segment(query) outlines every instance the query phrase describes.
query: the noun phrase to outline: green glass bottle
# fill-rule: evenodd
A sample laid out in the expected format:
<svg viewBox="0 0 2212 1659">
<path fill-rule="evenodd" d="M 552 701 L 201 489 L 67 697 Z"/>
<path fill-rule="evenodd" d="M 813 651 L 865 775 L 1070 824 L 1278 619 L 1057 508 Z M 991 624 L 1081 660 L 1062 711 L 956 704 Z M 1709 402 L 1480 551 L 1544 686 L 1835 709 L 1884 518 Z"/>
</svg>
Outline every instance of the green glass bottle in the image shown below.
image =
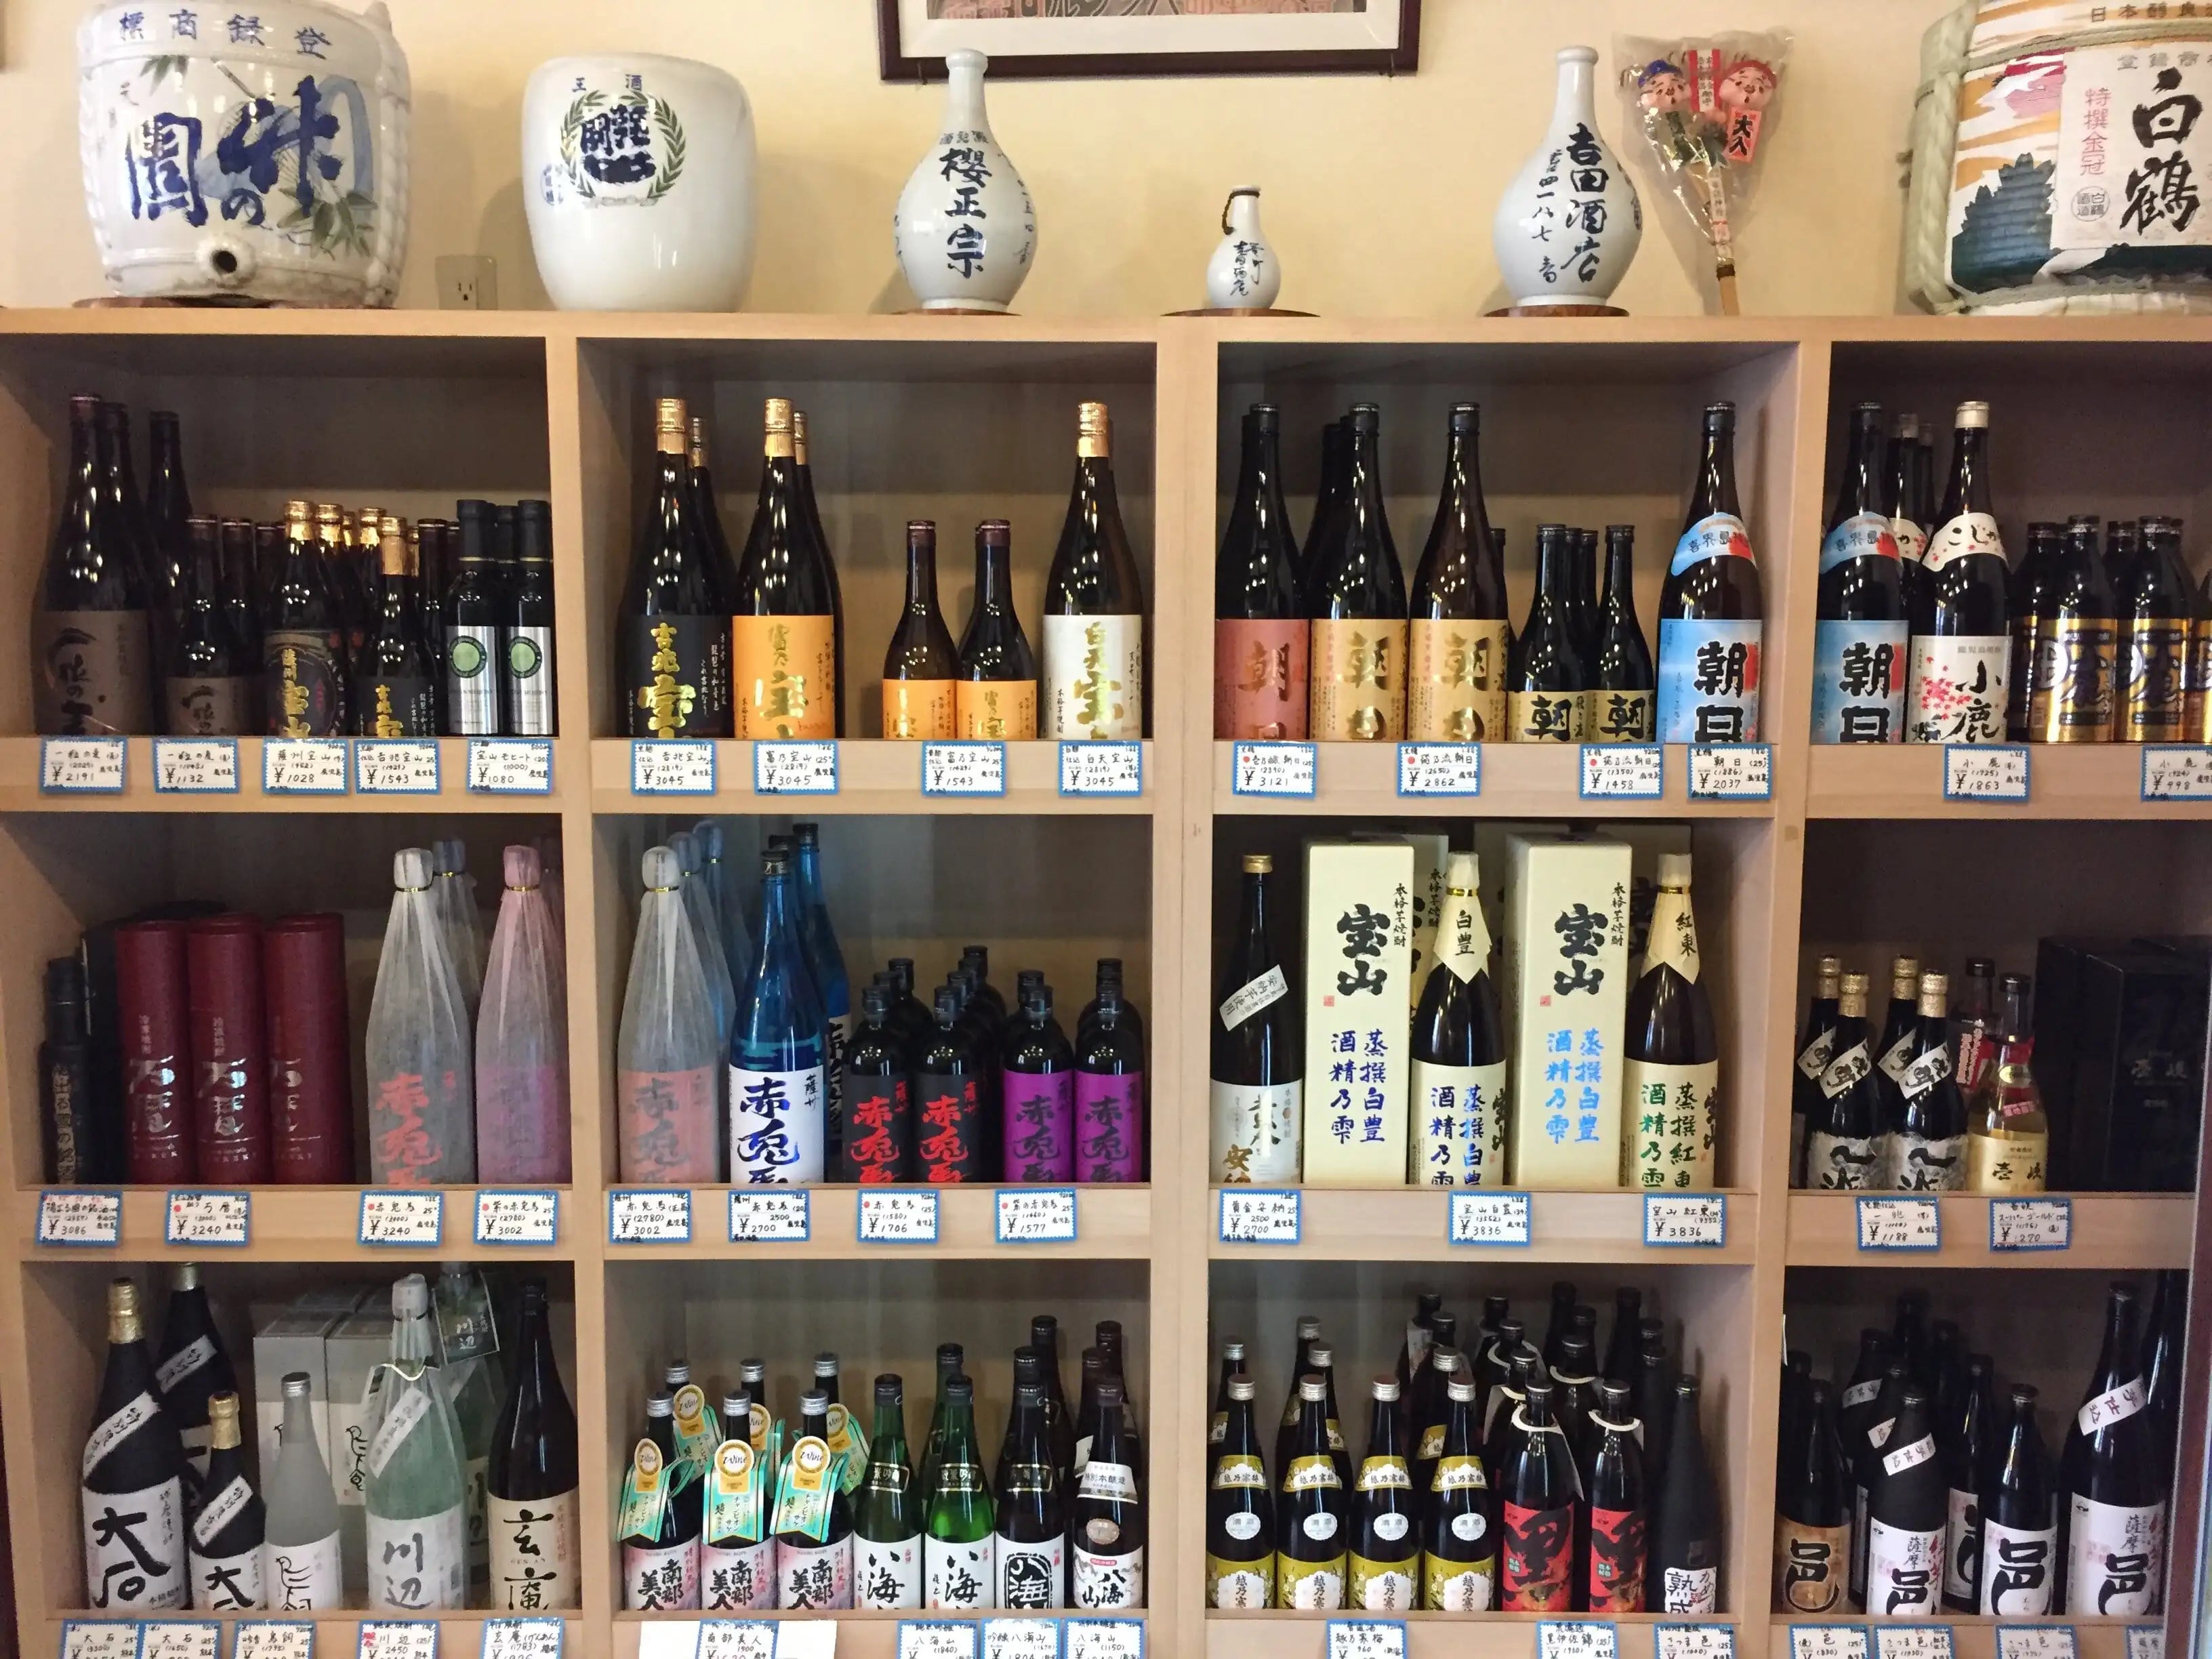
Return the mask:
<svg viewBox="0 0 2212 1659">
<path fill-rule="evenodd" d="M 995 1587 L 994 1510 L 981 1459 L 974 1413 L 973 1382 L 957 1373 L 945 1382 L 940 1401 L 942 1438 L 934 1486 L 927 1508 L 923 1545 L 927 1606 L 933 1609 L 973 1609 L 988 1606 Z"/>
<path fill-rule="evenodd" d="M 1299 1418 L 1289 1459 L 1281 1477 L 1276 1565 L 1279 1604 L 1303 1610 L 1337 1610 L 1345 1605 L 1348 1505 L 1344 1483 L 1329 1444 L 1328 1408 L 1328 1386 L 1322 1373 L 1304 1375 L 1299 1381 Z M 1308 1355 L 1316 1365 L 1333 1357 L 1325 1345 L 1316 1344 Z"/>
<path fill-rule="evenodd" d="M 380 1414 L 367 1456 L 365 1500 L 370 1579 L 368 1606 L 374 1611 L 421 1613 L 463 1607 L 467 1578 L 466 1485 L 461 1431 L 444 1383 L 430 1369 L 431 1332 L 429 1286 L 421 1274 L 409 1274 L 394 1285 L 391 1356 L 380 1393 Z"/>
<path fill-rule="evenodd" d="M 909 1466 L 904 1423 L 902 1378 L 889 1372 L 874 1379 L 874 1419 L 866 1474 L 854 1500 L 854 1604 L 860 1609 L 913 1609 L 921 1606 L 921 1511 Z"/>
<path fill-rule="evenodd" d="M 925 1443 L 915 1485 L 916 1498 L 925 1514 L 934 1498 L 938 1468 L 941 1463 L 949 1402 L 947 1387 L 952 1377 L 961 1375 L 965 1356 L 961 1344 L 948 1343 L 940 1345 L 936 1353 L 937 1388 L 931 1423 Z"/>
</svg>

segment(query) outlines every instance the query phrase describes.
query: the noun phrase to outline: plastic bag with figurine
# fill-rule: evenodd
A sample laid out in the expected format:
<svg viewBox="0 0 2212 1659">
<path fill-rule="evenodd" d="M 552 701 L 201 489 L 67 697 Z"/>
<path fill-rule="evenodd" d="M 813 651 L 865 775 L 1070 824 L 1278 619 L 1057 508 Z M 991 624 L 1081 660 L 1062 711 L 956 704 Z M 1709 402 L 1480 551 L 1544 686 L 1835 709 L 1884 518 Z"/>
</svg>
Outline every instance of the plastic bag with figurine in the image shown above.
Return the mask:
<svg viewBox="0 0 2212 1659">
<path fill-rule="evenodd" d="M 1613 41 L 1629 134 L 1641 133 L 1643 161 L 1655 180 L 1684 210 L 1669 219 L 1671 236 L 1694 265 L 1710 254 L 1723 314 L 1739 314 L 1734 236 L 1748 210 L 1760 154 L 1770 144 L 1790 38 L 1784 31 L 1667 38 L 1619 37 Z"/>
</svg>

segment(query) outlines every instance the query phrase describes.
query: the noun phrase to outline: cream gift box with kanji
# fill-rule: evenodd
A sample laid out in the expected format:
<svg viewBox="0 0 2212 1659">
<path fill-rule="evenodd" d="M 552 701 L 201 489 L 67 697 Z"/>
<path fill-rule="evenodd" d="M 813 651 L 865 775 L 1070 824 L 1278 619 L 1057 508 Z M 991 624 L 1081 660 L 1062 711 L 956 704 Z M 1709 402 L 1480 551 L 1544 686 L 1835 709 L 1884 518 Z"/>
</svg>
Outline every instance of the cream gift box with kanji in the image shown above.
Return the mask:
<svg viewBox="0 0 2212 1659">
<path fill-rule="evenodd" d="M 1318 841 L 1306 844 L 1304 880 L 1304 1017 L 1306 1057 L 1304 1117 L 1304 1181 L 1309 1186 L 1402 1186 L 1406 1182 L 1410 1022 L 1408 1011 L 1414 852 L 1406 841 Z"/>
<path fill-rule="evenodd" d="M 1506 839 L 1503 993 L 1515 1084 L 1509 1146 L 1511 1182 L 1529 1188 L 1571 1189 L 1607 1188 L 1620 1185 L 1621 1052 L 1629 974 L 1628 941 L 1632 854 L 1626 842 L 1591 836 L 1516 833 Z"/>
</svg>

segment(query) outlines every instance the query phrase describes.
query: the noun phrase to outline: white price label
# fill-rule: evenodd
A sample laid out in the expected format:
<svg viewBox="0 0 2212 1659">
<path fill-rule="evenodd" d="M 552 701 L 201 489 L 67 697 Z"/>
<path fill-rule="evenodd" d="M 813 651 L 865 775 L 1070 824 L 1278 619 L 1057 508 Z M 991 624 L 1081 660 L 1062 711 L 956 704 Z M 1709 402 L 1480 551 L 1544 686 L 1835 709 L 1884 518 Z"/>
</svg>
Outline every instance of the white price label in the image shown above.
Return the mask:
<svg viewBox="0 0 2212 1659">
<path fill-rule="evenodd" d="M 481 1245 L 553 1245 L 557 1240 L 558 1194 L 550 1190 L 484 1189 L 475 1195 L 474 1239 Z"/>
<path fill-rule="evenodd" d="M 1001 1243 L 1074 1242 L 1078 1237 L 1077 1195 L 1074 1188 L 1000 1189 L 996 1195 L 996 1238 Z"/>
<path fill-rule="evenodd" d="M 239 1620 L 234 1625 L 232 1659 L 313 1659 L 315 1627 L 312 1622 L 300 1622 Z"/>
<path fill-rule="evenodd" d="M 839 787 L 837 744 L 833 740 L 757 741 L 753 748 L 755 792 L 762 793 L 836 794 Z"/>
<path fill-rule="evenodd" d="M 1990 1203 L 1990 1247 L 1992 1251 L 2064 1250 L 2070 1248 L 2070 1200 L 2063 1198 L 1995 1199 Z"/>
<path fill-rule="evenodd" d="M 1689 750 L 1689 796 L 1694 799 L 1746 800 L 1771 799 L 1772 785 L 1771 748 L 1764 743 L 1742 744 L 1692 745 Z"/>
<path fill-rule="evenodd" d="M 1581 746 L 1579 793 L 1583 799 L 1658 799 L 1663 795 L 1664 752 L 1662 744 L 1584 744 Z"/>
<path fill-rule="evenodd" d="M 2127 1659 L 2164 1659 L 2164 1629 L 2160 1625 L 2129 1626 L 2126 1632 L 2127 1646 Z"/>
<path fill-rule="evenodd" d="M 722 1620 L 709 1620 L 698 1626 L 697 1659 L 774 1659 L 776 1625 L 766 1621 Z M 643 1628 L 651 1629 L 651 1620 Z"/>
<path fill-rule="evenodd" d="M 354 742 L 355 785 L 357 793 L 376 794 L 435 794 L 441 787 L 441 750 L 435 739 L 358 739 Z"/>
<path fill-rule="evenodd" d="M 1532 1241 L 1533 1205 L 1531 1195 L 1525 1193 L 1454 1192 L 1449 1194 L 1448 1239 L 1454 1245 L 1503 1246 L 1526 1246 Z"/>
<path fill-rule="evenodd" d="M 728 1195 L 727 1231 L 730 1243 L 803 1242 L 811 1237 L 811 1195 L 805 1189 L 769 1191 L 757 1190 L 732 1190 Z"/>
<path fill-rule="evenodd" d="M 264 793 L 344 794 L 348 787 L 348 745 L 342 738 L 269 739 L 264 744 L 262 788 Z"/>
<path fill-rule="evenodd" d="M 834 1659 L 838 1626 L 835 1620 L 787 1620 L 775 1626 L 775 1659 Z"/>
<path fill-rule="evenodd" d="M 732 1624 L 736 1621 L 702 1621 L 655 1618 L 644 1620 L 639 1626 L 638 1659 L 696 1659 L 705 1651 L 707 1626 Z M 756 1625 L 750 1627 L 767 1633 L 759 1647 L 743 1650 L 743 1659 L 773 1659 L 773 1626 Z"/>
<path fill-rule="evenodd" d="M 86 1246 L 109 1246 L 119 1243 L 122 1198 L 120 1193 L 48 1189 L 41 1193 L 35 1240 L 40 1245 Z"/>
<path fill-rule="evenodd" d="M 978 1638 L 977 1624 L 966 1620 L 901 1620 L 897 1627 L 896 1659 L 975 1659 Z"/>
<path fill-rule="evenodd" d="M 1317 749 L 1313 744 L 1237 742 L 1232 750 L 1232 793 L 1238 794 L 1311 798 L 1316 793 L 1317 780 Z"/>
<path fill-rule="evenodd" d="M 1144 1625 L 1139 1620 L 1093 1618 L 1076 1618 L 1065 1621 L 1065 1659 L 1143 1659 L 1145 1646 Z"/>
<path fill-rule="evenodd" d="M 1999 1625 L 1996 1629 L 1996 1659 L 2079 1659 L 2075 1634 L 2072 1626 L 2061 1625 Z"/>
<path fill-rule="evenodd" d="M 244 1191 L 178 1190 L 168 1193 L 164 1243 L 172 1245 L 246 1246 L 250 1241 L 250 1194 Z"/>
<path fill-rule="evenodd" d="M 441 1242 L 442 1231 L 442 1194 L 365 1188 L 362 1194 L 357 1239 L 362 1245 L 436 1247 Z"/>
<path fill-rule="evenodd" d="M 439 1630 L 436 1620 L 364 1620 L 359 1627 L 356 1659 L 436 1659 Z"/>
<path fill-rule="evenodd" d="M 60 1659 L 136 1659 L 140 1645 L 141 1626 L 135 1621 L 106 1620 L 72 1620 L 64 1623 L 60 1647 Z"/>
<path fill-rule="evenodd" d="M 1868 1632 L 1865 1626 L 1841 1624 L 1791 1625 L 1790 1628 L 1791 1659 L 1868 1659 L 1869 1646 Z"/>
<path fill-rule="evenodd" d="M 1580 1620 L 1565 1622 L 1539 1621 L 1538 1629 L 1537 1659 L 1618 1659 L 1618 1641 L 1616 1626 L 1609 1621 Z"/>
<path fill-rule="evenodd" d="M 1141 744 L 1136 741 L 1063 741 L 1058 746 L 1059 791 L 1064 796 L 1102 795 L 1121 797 L 1137 797 L 1143 793 Z"/>
<path fill-rule="evenodd" d="M 857 1236 L 860 1243 L 897 1244 L 933 1243 L 937 1241 L 939 1224 L 939 1193 L 929 1190 L 902 1190 L 873 1191 L 863 1189 L 859 1196 Z"/>
<path fill-rule="evenodd" d="M 40 789 L 48 793 L 120 793 L 125 787 L 127 739 L 116 738 L 46 738 L 41 741 Z"/>
<path fill-rule="evenodd" d="M 676 1188 L 617 1189 L 609 1194 L 609 1242 L 614 1244 L 689 1243 L 691 1237 L 691 1194 L 688 1189 Z"/>
<path fill-rule="evenodd" d="M 1326 1659 L 1404 1659 L 1407 1652 L 1406 1629 L 1404 1621 L 1391 1620 L 1330 1620 L 1327 1626 Z"/>
<path fill-rule="evenodd" d="M 982 1621 L 982 1659 L 1059 1659 L 1060 1633 L 1058 1624 L 1049 1620 L 1025 1618 L 994 1618 Z"/>
<path fill-rule="evenodd" d="M 480 1659 L 561 1659 L 564 1623 L 558 1618 L 501 1618 L 485 1620 L 480 1650 Z"/>
<path fill-rule="evenodd" d="M 711 795 L 717 791 L 717 751 L 714 741 L 696 739 L 665 740 L 634 740 L 630 745 L 631 790 L 634 794 Z"/>
<path fill-rule="evenodd" d="M 922 745 L 922 790 L 927 794 L 1001 796 L 1006 793 L 1005 745 L 988 742 L 928 742 Z"/>
<path fill-rule="evenodd" d="M 1223 1243 L 1249 1244 L 1294 1244 L 1299 1242 L 1302 1227 L 1302 1194 L 1295 1189 L 1274 1189 L 1239 1187 L 1219 1189 L 1218 1237 Z"/>
<path fill-rule="evenodd" d="M 1477 744 L 1406 744 L 1398 745 L 1398 793 L 1401 796 L 1475 797 L 1480 794 L 1482 748 Z"/>
<path fill-rule="evenodd" d="M 536 794 L 550 794 L 552 786 L 553 750 L 550 739 L 498 739 L 471 738 L 467 749 L 467 789 L 476 793 Z M 547 1621 L 558 1627 L 559 1620 Z"/>
<path fill-rule="evenodd" d="M 1644 1203 L 1644 1243 L 1656 1247 L 1723 1247 L 1726 1243 L 1726 1197 L 1723 1194 L 1645 1194 Z"/>
<path fill-rule="evenodd" d="M 139 1659 L 218 1659 L 220 1650 L 220 1621 L 214 1620 L 191 1621 L 148 1621 L 143 1627 Z"/>
<path fill-rule="evenodd" d="M 1936 1250 L 1941 1244 L 1940 1204 L 1936 1199 L 1880 1199 L 1861 1198 L 1856 1200 L 1857 1245 L 1861 1250 Z"/>
<path fill-rule="evenodd" d="M 167 793 L 236 793 L 240 792 L 239 746 L 236 738 L 185 739 L 157 738 L 153 745 L 155 783 L 157 791 Z"/>
<path fill-rule="evenodd" d="M 2029 798 L 2029 755 L 2026 746 L 1949 744 L 1945 746 L 1943 792 L 1946 800 L 1987 800 L 2024 804 Z"/>
<path fill-rule="evenodd" d="M 1954 1652 L 1951 1627 L 1948 1625 L 1913 1621 L 1903 1623 L 1881 1623 L 1874 1626 L 1876 1659 L 1953 1659 Z"/>
<path fill-rule="evenodd" d="M 2212 800 L 2212 747 L 2147 746 L 2142 751 L 2140 793 L 2144 800 Z M 2128 1659 L 2141 1659 L 2131 1651 Z"/>
<path fill-rule="evenodd" d="M 1655 1627 L 1655 1659 L 1735 1659 L 1735 1649 L 1732 1626 L 1660 1624 Z"/>
</svg>

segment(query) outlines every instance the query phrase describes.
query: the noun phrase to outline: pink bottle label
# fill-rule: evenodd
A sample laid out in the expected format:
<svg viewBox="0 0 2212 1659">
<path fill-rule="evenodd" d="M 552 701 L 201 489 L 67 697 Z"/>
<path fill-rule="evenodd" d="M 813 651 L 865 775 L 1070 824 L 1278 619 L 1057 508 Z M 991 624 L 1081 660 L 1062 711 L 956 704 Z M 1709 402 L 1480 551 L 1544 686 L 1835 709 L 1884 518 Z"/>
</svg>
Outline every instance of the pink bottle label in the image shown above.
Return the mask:
<svg viewBox="0 0 2212 1659">
<path fill-rule="evenodd" d="M 714 1182 L 720 1178 L 715 1067 L 704 1067 L 675 1073 L 618 1073 L 617 1111 L 620 1179 L 628 1182 Z"/>
<path fill-rule="evenodd" d="M 565 1184 L 570 1177 L 571 1157 L 568 1120 L 562 1069 L 555 1066 L 480 1065 L 477 1070 L 476 1099 L 479 1181 Z"/>
<path fill-rule="evenodd" d="M 1141 1179 L 1145 1133 L 1145 1079 L 1142 1072 L 1115 1075 L 1079 1071 L 1074 1080 L 1076 1121 L 1076 1180 L 1085 1183 L 1131 1182 Z"/>
<path fill-rule="evenodd" d="M 1006 1181 L 1015 1182 L 1064 1182 L 1074 1179 L 1076 1164 L 1074 1139 L 1075 1075 L 1069 1072 L 1040 1074 L 1009 1071 L 1003 1073 L 1003 1168 Z"/>
<path fill-rule="evenodd" d="M 1214 702 L 1216 738 L 1264 741 L 1305 739 L 1308 734 L 1310 623 L 1302 618 L 1281 621 L 1216 620 Z"/>
</svg>

